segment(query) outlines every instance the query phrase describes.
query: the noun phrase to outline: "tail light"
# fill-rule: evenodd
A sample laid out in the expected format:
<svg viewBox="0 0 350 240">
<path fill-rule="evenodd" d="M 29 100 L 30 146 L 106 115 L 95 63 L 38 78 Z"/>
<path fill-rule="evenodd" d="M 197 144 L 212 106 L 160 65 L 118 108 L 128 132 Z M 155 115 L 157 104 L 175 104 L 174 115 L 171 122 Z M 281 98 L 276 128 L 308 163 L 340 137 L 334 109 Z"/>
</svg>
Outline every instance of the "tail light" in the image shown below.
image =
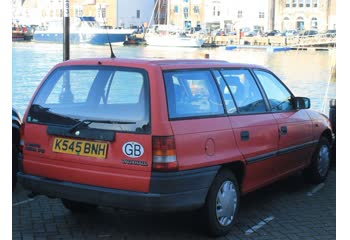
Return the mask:
<svg viewBox="0 0 350 240">
<path fill-rule="evenodd" d="M 19 148 L 21 152 L 23 152 L 24 146 L 24 137 L 25 123 L 22 123 L 20 129 L 20 139 Z"/>
<path fill-rule="evenodd" d="M 178 168 L 178 163 L 176 157 L 176 151 L 175 140 L 174 136 L 153 136 L 152 140 L 153 160 L 153 170 L 158 171 L 176 171 Z"/>
</svg>

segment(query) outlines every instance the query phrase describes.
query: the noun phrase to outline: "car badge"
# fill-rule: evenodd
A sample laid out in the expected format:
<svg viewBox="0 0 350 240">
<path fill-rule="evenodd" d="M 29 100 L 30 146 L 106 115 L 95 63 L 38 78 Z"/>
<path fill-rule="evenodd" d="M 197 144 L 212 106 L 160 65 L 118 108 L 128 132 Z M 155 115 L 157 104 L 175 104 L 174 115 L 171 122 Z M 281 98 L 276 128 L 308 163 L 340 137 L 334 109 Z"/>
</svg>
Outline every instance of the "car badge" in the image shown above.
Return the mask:
<svg viewBox="0 0 350 240">
<path fill-rule="evenodd" d="M 75 134 L 77 136 L 81 135 L 80 134 L 80 131 L 76 131 Z"/>
</svg>

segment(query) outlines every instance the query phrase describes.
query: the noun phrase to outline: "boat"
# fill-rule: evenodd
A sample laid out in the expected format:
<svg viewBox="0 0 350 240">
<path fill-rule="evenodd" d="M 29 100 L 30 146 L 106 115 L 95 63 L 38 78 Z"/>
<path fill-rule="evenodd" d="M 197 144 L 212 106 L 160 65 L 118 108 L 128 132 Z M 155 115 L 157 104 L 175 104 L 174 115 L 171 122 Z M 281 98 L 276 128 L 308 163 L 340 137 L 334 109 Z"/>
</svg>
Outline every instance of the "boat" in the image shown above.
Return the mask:
<svg viewBox="0 0 350 240">
<path fill-rule="evenodd" d="M 12 41 L 31 41 L 33 38 L 33 30 L 31 27 L 19 25 L 20 26 L 14 26 L 12 29 Z"/>
<path fill-rule="evenodd" d="M 74 19 L 74 20 L 70 26 L 70 44 L 78 44 L 85 43 L 97 45 L 102 45 L 110 43 L 123 43 L 127 37 L 135 32 L 135 29 L 108 29 L 101 27 L 94 17 L 89 16 L 85 16 Z M 63 41 L 63 25 L 62 21 L 53 21 L 48 23 L 48 25 L 45 29 L 41 29 L 34 32 L 33 41 L 39 42 L 62 43 Z"/>
<path fill-rule="evenodd" d="M 184 32 L 179 29 L 175 26 L 171 25 L 154 25 L 148 29 L 145 34 L 145 38 L 147 45 L 152 46 L 175 47 L 200 47 L 205 43 L 205 39 L 202 35 L 198 34 L 200 33 L 189 36 Z"/>
<path fill-rule="evenodd" d="M 174 47 L 194 47 L 199 48 L 204 44 L 205 40 L 204 35 L 199 32 L 193 33 L 195 34 L 188 35 L 181 29 L 175 25 L 169 24 L 170 8 L 170 4 L 167 4 L 166 23 L 168 24 L 154 24 L 147 28 L 144 34 L 144 38 L 148 46 Z M 157 7 L 159 3 L 159 0 L 156 0 L 154 6 L 154 7 L 149 23 L 151 23 Z"/>
<path fill-rule="evenodd" d="M 135 34 L 131 34 L 133 35 L 128 36 L 126 40 L 125 40 L 123 44 L 124 46 L 131 45 L 147 45 L 147 43 L 145 39 L 143 38 L 137 37 L 137 35 Z"/>
</svg>

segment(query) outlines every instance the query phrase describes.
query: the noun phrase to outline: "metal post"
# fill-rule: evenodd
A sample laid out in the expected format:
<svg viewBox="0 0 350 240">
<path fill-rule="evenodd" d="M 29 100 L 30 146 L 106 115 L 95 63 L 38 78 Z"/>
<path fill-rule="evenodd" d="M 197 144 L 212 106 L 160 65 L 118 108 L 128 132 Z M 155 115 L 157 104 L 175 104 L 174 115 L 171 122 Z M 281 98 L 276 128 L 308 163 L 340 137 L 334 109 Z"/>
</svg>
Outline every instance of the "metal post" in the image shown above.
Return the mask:
<svg viewBox="0 0 350 240">
<path fill-rule="evenodd" d="M 70 33 L 70 16 L 69 18 L 70 12 L 70 6 L 69 0 L 64 0 L 63 5 L 63 10 L 64 14 L 63 19 L 63 61 L 69 60 L 70 56 L 70 37 L 69 39 Z"/>
</svg>

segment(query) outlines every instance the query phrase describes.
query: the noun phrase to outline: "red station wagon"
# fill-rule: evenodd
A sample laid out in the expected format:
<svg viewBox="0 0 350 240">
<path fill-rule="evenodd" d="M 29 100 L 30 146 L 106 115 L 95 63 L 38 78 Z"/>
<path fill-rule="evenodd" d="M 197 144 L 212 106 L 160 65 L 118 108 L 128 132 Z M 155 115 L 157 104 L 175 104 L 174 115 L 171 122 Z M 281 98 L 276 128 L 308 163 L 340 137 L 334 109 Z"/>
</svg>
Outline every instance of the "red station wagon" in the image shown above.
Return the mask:
<svg viewBox="0 0 350 240">
<path fill-rule="evenodd" d="M 19 179 L 24 187 L 34 193 L 62 199 L 63 205 L 73 212 L 91 210 L 99 205 L 130 209 L 157 211 L 201 210 L 210 235 L 220 236 L 228 233 L 232 228 L 239 206 L 240 196 L 301 170 L 307 179 L 314 183 L 325 181 L 330 165 L 330 147 L 333 141 L 333 134 L 327 117 L 310 109 L 310 99 L 303 97 L 295 97 L 287 87 L 269 70 L 257 65 L 237 64 L 216 60 L 146 60 L 105 58 L 71 60 L 58 64 L 46 76 L 35 93 L 24 116 L 21 131 L 23 158 L 19 160 Z"/>
</svg>

